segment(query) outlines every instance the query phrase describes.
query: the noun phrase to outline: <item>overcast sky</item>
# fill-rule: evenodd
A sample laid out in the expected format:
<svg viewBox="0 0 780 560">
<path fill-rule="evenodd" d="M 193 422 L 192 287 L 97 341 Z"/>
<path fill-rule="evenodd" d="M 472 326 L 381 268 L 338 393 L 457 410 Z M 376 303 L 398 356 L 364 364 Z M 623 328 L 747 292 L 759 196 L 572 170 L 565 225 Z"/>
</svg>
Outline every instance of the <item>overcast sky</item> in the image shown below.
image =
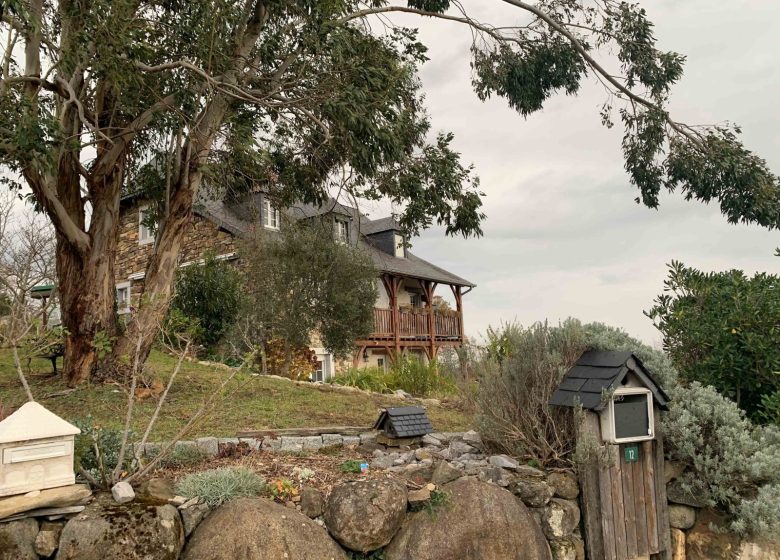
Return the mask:
<svg viewBox="0 0 780 560">
<path fill-rule="evenodd" d="M 469 60 L 470 33 L 459 24 L 398 18 L 403 23 L 420 27 L 421 38 L 430 48 L 430 59 L 421 72 L 434 129 L 453 131 L 464 162 L 474 162 L 485 196 L 484 237 L 477 239 L 446 238 L 440 230 L 429 230 L 413 242 L 413 252 L 478 284 L 464 299 L 466 328 L 469 335 L 481 335 L 488 325 L 515 319 L 523 324 L 545 319 L 556 321 L 570 316 L 617 325 L 651 344 L 661 344 L 658 332 L 643 314 L 663 288 L 667 262 L 675 259 L 704 270 L 779 271 L 780 259 L 772 255 L 780 242 L 780 234 L 753 227 L 728 225 L 716 207 L 682 200 L 681 195 L 665 194 L 658 212 L 635 204 L 636 189 L 627 181 L 620 146 L 622 131 L 618 124 L 610 131 L 600 125 L 599 109 L 604 100 L 603 90 L 590 82 L 576 98 L 561 96 L 550 100 L 543 111 L 525 120 L 498 98 L 482 104 L 471 90 Z M 744 143 L 767 160 L 775 172 L 780 171 L 780 34 L 777 27 L 780 11 L 779 1 L 641 0 L 655 26 L 660 47 L 687 55 L 684 78 L 673 90 L 672 111 L 676 119 L 690 123 L 736 122 L 744 127 Z M 512 25 L 523 16 L 515 9 L 495 1 L 464 1 L 471 15 L 493 24 Z"/>
</svg>

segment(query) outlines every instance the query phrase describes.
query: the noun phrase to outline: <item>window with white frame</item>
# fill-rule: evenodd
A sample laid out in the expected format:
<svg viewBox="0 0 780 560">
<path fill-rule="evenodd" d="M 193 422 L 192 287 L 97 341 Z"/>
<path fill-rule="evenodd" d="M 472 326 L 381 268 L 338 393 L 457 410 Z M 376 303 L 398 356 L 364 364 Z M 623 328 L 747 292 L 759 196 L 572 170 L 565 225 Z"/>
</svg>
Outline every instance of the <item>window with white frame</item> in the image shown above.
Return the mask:
<svg viewBox="0 0 780 560">
<path fill-rule="evenodd" d="M 347 221 L 341 220 L 335 220 L 335 237 L 336 241 L 347 244 L 349 241 L 349 225 Z"/>
<path fill-rule="evenodd" d="M 117 312 L 121 314 L 129 312 L 131 291 L 131 284 L 128 282 L 127 282 L 116 285 L 116 296 Z"/>
<path fill-rule="evenodd" d="M 141 245 L 153 243 L 155 238 L 155 227 L 149 225 L 149 216 L 150 212 L 148 207 L 141 207 L 139 210 L 139 233 L 138 238 Z"/>
<path fill-rule="evenodd" d="M 265 228 L 276 230 L 280 229 L 281 215 L 279 210 L 272 205 L 270 199 L 264 199 L 263 216 L 263 224 Z"/>
</svg>

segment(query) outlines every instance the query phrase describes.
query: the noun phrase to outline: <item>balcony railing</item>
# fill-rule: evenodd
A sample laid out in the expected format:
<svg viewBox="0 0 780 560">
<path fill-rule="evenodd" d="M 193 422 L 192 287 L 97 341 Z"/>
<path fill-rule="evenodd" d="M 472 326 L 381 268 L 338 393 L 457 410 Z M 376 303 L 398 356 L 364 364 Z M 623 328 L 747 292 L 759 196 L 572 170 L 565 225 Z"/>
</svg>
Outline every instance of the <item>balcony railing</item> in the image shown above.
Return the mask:
<svg viewBox="0 0 780 560">
<path fill-rule="evenodd" d="M 414 311 L 398 310 L 398 323 L 401 340 L 421 340 L 430 339 L 429 317 L 427 309 L 421 308 Z M 459 313 L 452 311 L 444 311 L 434 310 L 434 331 L 436 340 L 459 339 L 461 335 L 461 317 Z M 393 309 L 374 308 L 374 328 L 370 338 L 382 340 L 393 339 L 395 336 L 393 314 Z"/>
</svg>

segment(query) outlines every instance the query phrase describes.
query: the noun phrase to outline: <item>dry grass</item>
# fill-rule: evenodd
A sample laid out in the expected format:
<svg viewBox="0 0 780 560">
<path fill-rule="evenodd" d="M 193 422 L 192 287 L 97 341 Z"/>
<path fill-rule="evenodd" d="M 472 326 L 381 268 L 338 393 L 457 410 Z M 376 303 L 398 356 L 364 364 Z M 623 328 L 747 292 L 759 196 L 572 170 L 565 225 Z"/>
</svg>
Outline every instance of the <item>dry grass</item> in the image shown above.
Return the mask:
<svg viewBox="0 0 780 560">
<path fill-rule="evenodd" d="M 232 437 L 240 430 L 274 429 L 336 425 L 371 425 L 382 407 L 399 406 L 402 401 L 382 396 L 359 393 L 346 394 L 321 391 L 311 386 L 301 386 L 282 380 L 258 376 L 239 375 L 228 386 L 224 395 L 213 410 L 198 424 L 187 438 L 206 436 Z M 61 380 L 51 375 L 51 364 L 46 360 L 33 360 L 28 377 L 34 397 L 45 406 L 64 418 L 72 420 L 92 415 L 95 424 L 121 429 L 126 405 L 125 388 L 115 384 L 88 384 L 66 394 L 67 387 Z M 197 410 L 204 397 L 217 388 L 228 372 L 224 369 L 185 362 L 163 407 L 150 441 L 164 440 L 175 434 Z M 11 353 L 0 349 L 0 399 L 6 407 L 17 407 L 25 402 L 24 393 L 13 367 Z M 461 431 L 471 428 L 471 417 L 458 409 L 454 403 L 438 407 L 428 407 L 428 413 L 435 428 L 440 431 Z M 159 378 L 164 384 L 174 368 L 175 358 L 153 351 L 144 374 L 148 380 Z M 133 428 L 136 433 L 142 432 L 156 405 L 156 398 L 150 398 L 137 403 Z"/>
</svg>

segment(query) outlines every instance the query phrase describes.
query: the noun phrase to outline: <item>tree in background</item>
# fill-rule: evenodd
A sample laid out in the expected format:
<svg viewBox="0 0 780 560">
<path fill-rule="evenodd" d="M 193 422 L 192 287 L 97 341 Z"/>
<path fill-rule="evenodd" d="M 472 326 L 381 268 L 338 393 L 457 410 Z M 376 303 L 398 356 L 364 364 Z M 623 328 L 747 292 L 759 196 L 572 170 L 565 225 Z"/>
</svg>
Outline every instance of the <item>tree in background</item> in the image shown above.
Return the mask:
<svg viewBox="0 0 780 560">
<path fill-rule="evenodd" d="M 664 346 L 684 379 L 714 386 L 718 391 L 732 399 L 754 420 L 780 422 L 780 280 L 778 276 L 762 273 L 749 277 L 739 270 L 706 273 L 673 261 L 669 267 L 669 277 L 664 281 L 665 292 L 656 299 L 654 308 L 647 312 L 663 335 Z"/>
<path fill-rule="evenodd" d="M 373 309 L 377 296 L 377 272 L 369 256 L 358 248 L 335 241 L 331 228 L 317 222 L 284 224 L 280 234 L 261 232 L 255 239 L 244 242 L 239 251 L 245 273 L 248 297 L 246 307 L 238 324 L 252 329 L 253 334 L 243 335 L 253 345 L 272 340 L 281 341 L 284 346 L 284 370 L 288 367 L 294 354 L 300 349 L 320 345 L 338 357 L 348 357 L 354 350 L 354 341 L 370 332 L 373 325 Z M 311 343 L 315 335 L 320 341 L 316 344 Z"/>
<path fill-rule="evenodd" d="M 239 271 L 229 263 L 217 259 L 212 255 L 206 255 L 202 264 L 196 263 L 179 270 L 177 274 L 174 297 L 171 306 L 171 312 L 180 314 L 197 322 L 194 341 L 210 350 L 222 337 L 236 319 L 241 306 L 241 299 L 243 295 L 243 282 Z"/>
<path fill-rule="evenodd" d="M 217 0 L 94 0 L 88 4 L 73 1 L 13 0 L 2 3 L 0 26 L 4 49 L 0 59 L 0 163 L 22 181 L 11 181 L 14 188 L 26 186 L 56 229 L 58 285 L 67 332 L 65 370 L 72 384 L 88 378 L 96 363 L 95 336 L 113 330 L 114 266 L 119 199 L 123 188 L 141 181 L 145 164 L 152 161 L 159 228 L 145 278 L 144 301 L 114 350 L 114 358 L 129 356 L 140 337 L 144 359 L 170 302 L 177 258 L 203 178 L 213 174 L 227 190 L 265 185 L 283 205 L 290 201 L 323 202 L 331 186 L 367 199 L 387 197 L 405 208 L 400 220 L 410 234 L 435 222 L 444 225 L 448 233 L 480 234 L 480 194 L 470 168 L 462 166 L 446 132 L 431 139 L 415 69 L 426 57 L 415 30 L 393 25 L 385 15 L 400 12 L 461 23 L 472 35 L 473 86 L 480 99 L 501 96 L 524 117 L 540 109 L 554 93 L 576 94 L 585 78 L 597 79 L 607 90 L 601 118 L 608 127 L 618 115 L 624 126 L 623 149 L 626 169 L 644 204 L 656 208 L 661 189 L 681 190 L 687 198 L 718 202 L 728 221 L 755 223 L 772 229 L 780 225 L 779 181 L 762 160 L 741 145 L 737 127 L 684 125 L 667 110 L 671 86 L 681 78 L 683 56 L 657 49 L 652 24 L 640 5 L 612 0 L 544 0 L 533 3 L 503 0 L 517 9 L 517 24 L 476 22 L 459 3 L 442 0 L 374 1 L 256 0 L 229 3 Z"/>
</svg>

